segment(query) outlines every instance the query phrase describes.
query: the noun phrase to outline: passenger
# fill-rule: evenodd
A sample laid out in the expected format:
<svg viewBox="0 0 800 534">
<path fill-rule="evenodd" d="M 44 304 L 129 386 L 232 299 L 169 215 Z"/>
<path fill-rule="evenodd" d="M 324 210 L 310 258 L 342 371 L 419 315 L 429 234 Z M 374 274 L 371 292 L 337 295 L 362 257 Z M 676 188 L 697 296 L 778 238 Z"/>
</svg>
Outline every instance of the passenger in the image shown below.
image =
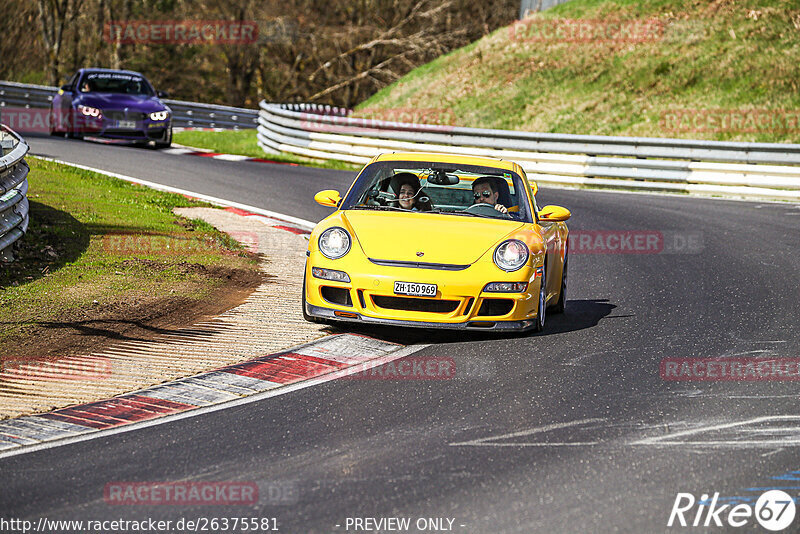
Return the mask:
<svg viewBox="0 0 800 534">
<path fill-rule="evenodd" d="M 430 206 L 429 201 L 420 200 L 423 198 L 420 189 L 419 179 L 414 175 L 410 173 L 401 173 L 393 176 L 393 188 L 397 193 L 399 207 L 403 209 L 415 211 L 430 211 Z"/>
<path fill-rule="evenodd" d="M 499 194 L 495 182 L 490 178 L 483 177 L 478 179 L 473 182 L 472 187 L 474 200 L 474 204 L 488 204 L 494 207 L 494 209 L 504 214 L 508 213 L 508 208 L 499 203 L 498 202 Z"/>
<path fill-rule="evenodd" d="M 411 183 L 403 183 L 400 187 L 398 198 L 399 206 L 404 209 L 411 210 L 417 210 L 415 206 L 416 200 L 416 195 L 417 191 Z"/>
</svg>

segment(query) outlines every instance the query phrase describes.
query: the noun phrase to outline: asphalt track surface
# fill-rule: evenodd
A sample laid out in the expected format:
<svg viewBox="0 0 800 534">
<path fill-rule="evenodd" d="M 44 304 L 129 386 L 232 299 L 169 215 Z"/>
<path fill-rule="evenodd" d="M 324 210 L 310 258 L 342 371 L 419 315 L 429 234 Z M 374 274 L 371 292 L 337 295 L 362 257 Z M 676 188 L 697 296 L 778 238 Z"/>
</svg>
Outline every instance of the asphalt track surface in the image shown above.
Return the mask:
<svg viewBox="0 0 800 534">
<path fill-rule="evenodd" d="M 338 380 L 254 403 L 144 429 L 0 460 L 0 517 L 66 519 L 276 517 L 281 532 L 346 532 L 347 517 L 453 518 L 453 532 L 665 532 L 668 518 L 678 492 L 756 498 L 766 487 L 782 487 L 795 498 L 800 491 L 800 461 L 800 409 L 797 382 L 680 382 L 663 380 L 659 371 L 662 358 L 800 357 L 798 300 L 800 209 L 792 205 L 599 192 L 542 189 L 538 204 L 559 204 L 571 209 L 570 231 L 611 230 L 676 232 L 701 236 L 703 252 L 680 254 L 570 254 L 567 313 L 549 317 L 544 334 L 506 337 L 376 329 L 361 332 L 393 340 L 433 343 L 415 356 L 453 358 L 457 375 L 447 380 Z M 154 151 L 44 138 L 30 138 L 31 154 L 42 154 L 315 220 L 328 213 L 311 200 L 317 189 L 346 187 L 354 173 L 160 154 Z M 103 488 L 111 481 L 257 481 L 263 490 L 276 482 L 293 485 L 292 503 L 274 504 L 266 496 L 255 506 L 112 506 L 103 501 Z M 752 419 L 778 416 L 798 416 L 773 420 Z M 693 521 L 696 507 L 685 515 Z"/>
</svg>

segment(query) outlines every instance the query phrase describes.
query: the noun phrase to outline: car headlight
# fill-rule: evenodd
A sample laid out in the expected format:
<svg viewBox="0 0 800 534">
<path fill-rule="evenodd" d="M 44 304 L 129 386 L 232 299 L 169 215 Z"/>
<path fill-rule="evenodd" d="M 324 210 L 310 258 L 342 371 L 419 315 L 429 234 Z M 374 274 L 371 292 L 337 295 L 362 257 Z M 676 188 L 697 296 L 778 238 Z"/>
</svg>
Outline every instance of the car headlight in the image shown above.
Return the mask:
<svg viewBox="0 0 800 534">
<path fill-rule="evenodd" d="M 339 227 L 333 227 L 323 231 L 318 240 L 320 252 L 326 257 L 330 259 L 338 259 L 347 254 L 351 246 L 351 239 L 347 231 Z"/>
<path fill-rule="evenodd" d="M 78 109 L 81 114 L 88 116 L 100 118 L 103 115 L 100 109 L 88 106 L 80 105 L 79 104 Z"/>
<path fill-rule="evenodd" d="M 514 239 L 502 242 L 496 249 L 494 255 L 494 262 L 499 268 L 505 271 L 515 271 L 521 268 L 527 263 L 529 255 L 529 251 L 527 246 L 524 242 Z"/>
<path fill-rule="evenodd" d="M 150 119 L 154 121 L 160 121 L 165 120 L 167 119 L 169 115 L 168 111 L 164 110 L 163 111 L 159 111 L 150 113 Z"/>
</svg>

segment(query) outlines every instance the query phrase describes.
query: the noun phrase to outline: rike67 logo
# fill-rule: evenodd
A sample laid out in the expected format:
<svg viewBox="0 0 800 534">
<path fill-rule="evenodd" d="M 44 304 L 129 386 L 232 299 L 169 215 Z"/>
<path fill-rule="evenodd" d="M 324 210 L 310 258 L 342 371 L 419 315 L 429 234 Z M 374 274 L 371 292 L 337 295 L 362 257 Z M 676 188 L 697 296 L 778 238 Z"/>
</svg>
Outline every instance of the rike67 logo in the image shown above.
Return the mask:
<svg viewBox="0 0 800 534">
<path fill-rule="evenodd" d="M 788 494 L 780 490 L 769 490 L 762 494 L 757 500 L 754 505 L 742 503 L 732 506 L 732 504 L 719 504 L 719 493 L 714 493 L 711 499 L 704 493 L 698 501 L 691 493 L 678 493 L 674 502 L 667 526 L 696 527 L 741 527 L 754 524 L 754 520 L 762 527 L 770 531 L 781 531 L 792 525 L 796 512 L 796 506 L 793 498 Z"/>
</svg>

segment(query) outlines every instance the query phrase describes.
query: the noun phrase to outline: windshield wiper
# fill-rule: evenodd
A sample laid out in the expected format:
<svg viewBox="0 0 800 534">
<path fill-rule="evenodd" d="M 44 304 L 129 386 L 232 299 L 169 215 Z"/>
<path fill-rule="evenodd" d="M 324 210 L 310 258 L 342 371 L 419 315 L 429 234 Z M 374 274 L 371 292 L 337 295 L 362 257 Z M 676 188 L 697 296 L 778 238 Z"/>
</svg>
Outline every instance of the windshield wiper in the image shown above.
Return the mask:
<svg viewBox="0 0 800 534">
<path fill-rule="evenodd" d="M 348 209 L 359 210 L 367 210 L 390 211 L 396 211 L 407 212 L 412 210 L 406 210 L 401 208 L 389 206 L 367 206 L 361 205 L 359 206 L 354 206 Z"/>
<path fill-rule="evenodd" d="M 477 214 L 464 211 L 456 211 L 436 210 L 432 210 L 430 213 L 449 214 L 461 216 L 479 217 L 484 218 L 488 218 L 488 217 Z"/>
</svg>

